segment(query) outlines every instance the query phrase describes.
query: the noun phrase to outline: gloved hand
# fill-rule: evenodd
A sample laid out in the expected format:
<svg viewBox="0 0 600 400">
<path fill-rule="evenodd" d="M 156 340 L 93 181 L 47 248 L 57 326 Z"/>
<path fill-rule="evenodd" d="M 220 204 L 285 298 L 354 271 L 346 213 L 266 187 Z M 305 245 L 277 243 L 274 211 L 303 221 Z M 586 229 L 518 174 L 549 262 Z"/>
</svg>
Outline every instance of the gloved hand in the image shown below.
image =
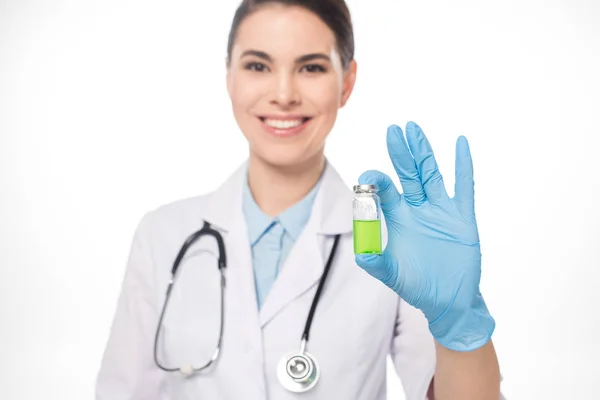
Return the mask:
<svg viewBox="0 0 600 400">
<path fill-rule="evenodd" d="M 490 338 L 495 328 L 495 322 L 488 310 L 479 290 L 481 270 L 481 258 L 479 238 L 474 209 L 474 186 L 472 161 L 467 140 L 461 135 L 456 143 L 455 196 L 450 198 L 446 190 L 429 142 L 419 127 L 410 121 L 406 128 L 407 145 L 401 129 L 393 125 L 387 131 L 387 145 L 389 154 L 402 186 L 403 194 L 399 194 L 390 177 L 380 172 L 371 170 L 363 173 L 359 179 L 359 184 L 374 184 L 378 186 L 382 210 L 387 226 L 388 242 L 382 255 L 356 255 L 356 261 L 359 266 L 393 290 L 408 303 L 421 310 L 428 320 L 430 330 L 437 341 L 445 347 L 457 351 L 471 351 L 483 346 Z"/>
</svg>

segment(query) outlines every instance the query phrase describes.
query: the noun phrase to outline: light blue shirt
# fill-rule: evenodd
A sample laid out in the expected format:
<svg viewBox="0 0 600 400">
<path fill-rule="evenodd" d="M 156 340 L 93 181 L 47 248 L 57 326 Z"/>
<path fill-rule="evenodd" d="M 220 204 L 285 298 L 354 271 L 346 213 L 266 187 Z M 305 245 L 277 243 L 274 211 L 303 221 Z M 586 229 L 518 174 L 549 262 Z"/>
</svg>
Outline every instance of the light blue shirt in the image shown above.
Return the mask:
<svg viewBox="0 0 600 400">
<path fill-rule="evenodd" d="M 255 202 L 246 179 L 243 197 L 243 210 L 246 220 L 251 248 L 257 301 L 260 309 L 293 245 L 304 228 L 310 216 L 315 196 L 318 190 L 318 183 L 306 197 L 273 219 L 263 212 Z"/>
</svg>

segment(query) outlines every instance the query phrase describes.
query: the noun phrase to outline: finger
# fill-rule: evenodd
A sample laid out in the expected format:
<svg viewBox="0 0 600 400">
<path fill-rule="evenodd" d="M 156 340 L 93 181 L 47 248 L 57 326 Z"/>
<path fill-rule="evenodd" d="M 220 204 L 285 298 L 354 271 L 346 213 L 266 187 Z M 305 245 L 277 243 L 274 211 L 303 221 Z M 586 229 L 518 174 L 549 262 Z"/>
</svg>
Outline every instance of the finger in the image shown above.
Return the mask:
<svg viewBox="0 0 600 400">
<path fill-rule="evenodd" d="M 367 273 L 380 281 L 390 288 L 394 290 L 398 289 L 398 274 L 397 263 L 384 253 L 384 255 L 362 254 L 355 255 L 355 260 L 358 266 L 367 272 Z"/>
<path fill-rule="evenodd" d="M 469 216 L 474 214 L 474 190 L 473 167 L 472 159 L 468 142 L 465 136 L 460 136 L 456 143 L 455 176 L 455 193 L 454 200 L 464 214 Z"/>
<path fill-rule="evenodd" d="M 372 184 L 378 186 L 378 196 L 380 197 L 382 213 L 387 217 L 391 212 L 400 202 L 400 194 L 389 176 L 381 172 L 374 170 L 370 170 L 362 173 L 358 180 L 359 184 Z"/>
<path fill-rule="evenodd" d="M 429 142 L 420 128 L 415 122 L 408 122 L 406 130 L 408 143 L 412 152 L 419 172 L 420 180 L 424 190 L 427 199 L 430 203 L 438 205 L 448 199 L 442 176 L 439 171 L 439 169 Z"/>
<path fill-rule="evenodd" d="M 403 190 L 404 196 L 408 204 L 417 206 L 422 204 L 426 201 L 425 193 L 423 189 L 415 161 L 409 150 L 408 146 L 404 138 L 401 128 L 395 125 L 388 127 L 387 136 L 387 146 L 389 155 L 395 170 L 399 178 Z"/>
</svg>

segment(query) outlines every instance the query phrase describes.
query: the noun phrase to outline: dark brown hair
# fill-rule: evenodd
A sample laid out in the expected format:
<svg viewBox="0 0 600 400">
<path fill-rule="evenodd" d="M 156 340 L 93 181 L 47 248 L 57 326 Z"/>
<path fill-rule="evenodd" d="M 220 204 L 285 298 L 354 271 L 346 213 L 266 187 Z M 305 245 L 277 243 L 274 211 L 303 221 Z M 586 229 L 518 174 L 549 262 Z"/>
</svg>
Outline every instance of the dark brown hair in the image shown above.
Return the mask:
<svg viewBox="0 0 600 400">
<path fill-rule="evenodd" d="M 227 50 L 227 60 L 228 66 L 231 56 L 232 48 L 237 36 L 237 32 L 242 21 L 261 6 L 269 3 L 303 7 L 318 16 L 333 32 L 336 39 L 337 49 L 341 57 L 342 67 L 347 68 L 349 64 L 354 58 L 354 37 L 352 24 L 349 10 L 344 0 L 242 0 L 235 13 L 229 35 Z"/>
</svg>

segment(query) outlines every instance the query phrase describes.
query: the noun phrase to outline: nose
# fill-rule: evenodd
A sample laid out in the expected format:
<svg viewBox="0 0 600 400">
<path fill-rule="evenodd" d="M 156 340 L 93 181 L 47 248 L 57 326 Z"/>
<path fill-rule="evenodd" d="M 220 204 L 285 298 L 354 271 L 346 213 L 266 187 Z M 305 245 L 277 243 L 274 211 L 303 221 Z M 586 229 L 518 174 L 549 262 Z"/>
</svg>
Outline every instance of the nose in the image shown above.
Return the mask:
<svg viewBox="0 0 600 400">
<path fill-rule="evenodd" d="M 292 74 L 282 73 L 277 76 L 274 83 L 274 88 L 271 103 L 284 108 L 292 107 L 300 104 L 301 100 L 300 92 L 296 80 Z"/>
</svg>

